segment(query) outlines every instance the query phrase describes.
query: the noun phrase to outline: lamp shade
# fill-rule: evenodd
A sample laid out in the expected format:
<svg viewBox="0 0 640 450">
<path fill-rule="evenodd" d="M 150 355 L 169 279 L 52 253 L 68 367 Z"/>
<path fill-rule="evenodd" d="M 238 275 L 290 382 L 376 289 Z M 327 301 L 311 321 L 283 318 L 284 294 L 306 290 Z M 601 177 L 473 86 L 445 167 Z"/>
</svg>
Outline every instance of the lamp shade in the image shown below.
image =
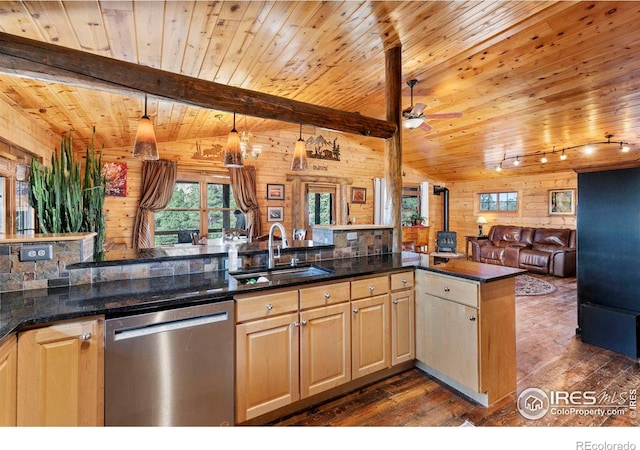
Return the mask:
<svg viewBox="0 0 640 450">
<path fill-rule="evenodd" d="M 159 156 L 153 124 L 147 113 L 147 96 L 145 95 L 144 115 L 141 118 L 139 122 L 133 149 L 133 156 L 145 160 L 158 160 Z"/>
<path fill-rule="evenodd" d="M 482 217 L 484 216 L 479 216 L 476 221 L 477 223 L 482 224 L 486 224 L 487 222 L 486 218 Z"/>
<path fill-rule="evenodd" d="M 223 162 L 223 166 L 231 168 L 238 168 L 243 167 L 243 157 L 242 153 L 240 136 L 235 127 L 235 113 L 234 111 L 233 120 L 233 127 L 228 136 L 227 146 L 224 155 Z"/>
<path fill-rule="evenodd" d="M 243 167 L 243 159 L 241 150 L 239 133 L 235 130 L 235 126 L 230 132 L 228 137 L 227 146 L 224 156 L 223 164 L 225 167 L 229 167 L 236 168 Z"/>
<path fill-rule="evenodd" d="M 305 140 L 299 139 L 295 145 L 294 154 L 292 162 L 291 169 L 295 171 L 303 171 L 308 169 L 308 164 L 306 155 L 306 151 Z"/>
<path fill-rule="evenodd" d="M 406 119 L 403 123 L 403 127 L 409 129 L 414 129 L 418 127 L 423 123 L 424 119 L 420 118 L 408 118 L 410 119 Z"/>
</svg>

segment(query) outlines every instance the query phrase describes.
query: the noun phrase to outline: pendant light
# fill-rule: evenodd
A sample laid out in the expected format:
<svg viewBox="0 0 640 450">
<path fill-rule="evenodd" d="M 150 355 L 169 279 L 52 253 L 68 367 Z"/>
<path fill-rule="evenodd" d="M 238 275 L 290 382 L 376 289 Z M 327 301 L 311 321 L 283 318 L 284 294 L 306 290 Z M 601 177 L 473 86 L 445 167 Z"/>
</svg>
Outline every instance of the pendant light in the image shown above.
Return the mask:
<svg viewBox="0 0 640 450">
<path fill-rule="evenodd" d="M 153 124 L 147 113 L 147 95 L 145 94 L 144 114 L 141 118 L 139 122 L 133 149 L 133 156 L 145 160 L 158 160 L 159 156 L 157 147 L 155 134 Z"/>
<path fill-rule="evenodd" d="M 233 120 L 233 127 L 228 136 L 227 147 L 224 154 L 223 166 L 231 168 L 238 168 L 243 167 L 243 160 L 241 148 L 240 143 L 240 137 L 235 127 L 235 119 L 236 115 L 234 111 Z"/>
<path fill-rule="evenodd" d="M 302 138 L 302 124 L 300 124 L 300 136 L 298 140 L 295 145 L 294 154 L 292 162 L 291 169 L 295 171 L 303 171 L 308 170 L 308 164 L 306 154 L 306 147 L 305 142 Z"/>
</svg>

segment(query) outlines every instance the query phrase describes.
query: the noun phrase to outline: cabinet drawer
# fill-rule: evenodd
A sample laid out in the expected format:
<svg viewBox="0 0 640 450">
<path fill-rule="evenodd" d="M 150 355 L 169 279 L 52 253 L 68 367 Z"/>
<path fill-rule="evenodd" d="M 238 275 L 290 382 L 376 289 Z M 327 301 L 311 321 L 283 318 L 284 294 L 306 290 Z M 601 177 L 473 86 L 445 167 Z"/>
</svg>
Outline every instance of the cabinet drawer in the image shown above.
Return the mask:
<svg viewBox="0 0 640 450">
<path fill-rule="evenodd" d="M 394 273 L 390 275 L 391 285 L 391 290 L 393 291 L 401 289 L 410 288 L 414 286 L 414 271 L 408 271 L 406 272 Z"/>
<path fill-rule="evenodd" d="M 388 275 L 378 276 L 365 279 L 353 281 L 351 283 L 351 299 L 357 299 L 364 298 L 387 293 L 389 289 L 389 284 Z"/>
<path fill-rule="evenodd" d="M 435 275 L 428 273 L 424 273 L 425 281 L 425 287 L 426 293 L 445 299 L 450 300 L 469 306 L 478 307 L 478 284 L 474 282 L 440 275 Z"/>
<path fill-rule="evenodd" d="M 350 287 L 349 282 L 338 283 L 300 289 L 300 308 L 305 309 L 339 303 L 349 301 L 350 297 Z"/>
<path fill-rule="evenodd" d="M 246 296 L 236 296 L 236 322 L 242 322 L 248 320 L 270 317 L 289 312 L 294 312 L 298 310 L 298 290 L 283 291 L 270 294 Z"/>
</svg>

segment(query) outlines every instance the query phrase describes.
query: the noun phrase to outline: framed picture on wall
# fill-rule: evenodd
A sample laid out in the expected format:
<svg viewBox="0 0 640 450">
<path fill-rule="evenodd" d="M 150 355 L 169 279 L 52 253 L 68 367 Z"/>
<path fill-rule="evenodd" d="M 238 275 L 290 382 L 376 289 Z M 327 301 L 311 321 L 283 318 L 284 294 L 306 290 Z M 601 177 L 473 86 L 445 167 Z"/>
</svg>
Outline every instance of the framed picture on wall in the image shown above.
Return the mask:
<svg viewBox="0 0 640 450">
<path fill-rule="evenodd" d="M 351 190 L 351 203 L 356 204 L 365 204 L 366 202 L 366 188 L 356 187 L 352 187 Z"/>
<path fill-rule="evenodd" d="M 284 188 L 285 188 L 283 184 L 267 184 L 267 199 L 270 200 L 284 200 L 285 196 L 284 195 Z"/>
<path fill-rule="evenodd" d="M 561 189 L 559 190 L 549 190 L 549 200 L 548 204 L 549 210 L 549 215 L 575 215 L 575 189 Z"/>
<path fill-rule="evenodd" d="M 267 221 L 269 222 L 273 222 L 282 221 L 283 219 L 283 207 L 276 207 L 270 206 L 268 207 L 267 208 Z"/>
</svg>

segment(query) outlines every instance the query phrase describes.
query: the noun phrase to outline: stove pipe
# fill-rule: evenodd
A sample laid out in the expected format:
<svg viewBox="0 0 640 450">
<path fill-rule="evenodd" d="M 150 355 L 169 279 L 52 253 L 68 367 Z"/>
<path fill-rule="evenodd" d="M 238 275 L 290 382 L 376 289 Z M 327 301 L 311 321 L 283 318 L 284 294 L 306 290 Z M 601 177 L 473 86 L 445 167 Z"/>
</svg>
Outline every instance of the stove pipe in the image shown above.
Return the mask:
<svg viewBox="0 0 640 450">
<path fill-rule="evenodd" d="M 448 188 L 435 185 L 433 190 L 434 195 L 439 195 L 444 192 L 443 205 L 443 231 L 448 232 L 449 230 L 449 192 Z"/>
</svg>

